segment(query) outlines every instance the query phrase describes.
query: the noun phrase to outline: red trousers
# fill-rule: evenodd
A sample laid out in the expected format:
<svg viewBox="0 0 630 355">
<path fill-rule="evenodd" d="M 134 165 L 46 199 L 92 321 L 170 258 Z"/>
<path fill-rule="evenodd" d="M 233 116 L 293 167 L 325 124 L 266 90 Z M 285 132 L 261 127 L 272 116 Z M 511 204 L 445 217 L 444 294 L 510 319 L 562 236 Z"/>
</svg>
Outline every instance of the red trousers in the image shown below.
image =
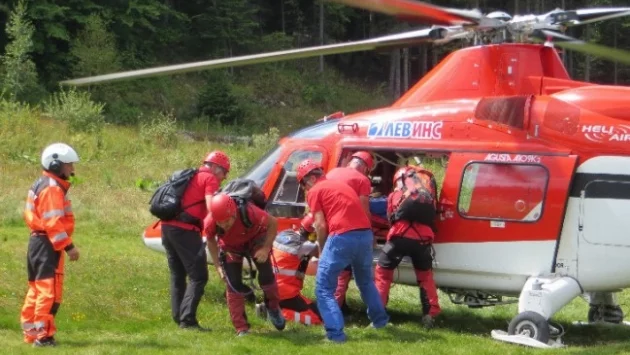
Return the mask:
<svg viewBox="0 0 630 355">
<path fill-rule="evenodd" d="M 243 260 L 243 255 L 229 252 L 222 252 L 221 261 L 225 274 L 227 286 L 227 302 L 231 320 L 237 332 L 247 330 L 250 328 L 245 310 L 245 305 L 246 297 L 253 291 L 248 287 L 243 284 L 242 276 Z M 264 263 L 260 263 L 253 259 L 258 273 L 258 282 L 264 293 L 266 306 L 268 309 L 275 310 L 280 309 L 279 302 L 278 288 L 272 268 L 270 257 Z M 253 249 L 249 255 L 254 254 Z"/>
<path fill-rule="evenodd" d="M 404 256 L 410 256 L 414 268 L 418 285 L 420 289 L 420 301 L 422 306 L 423 314 L 433 317 L 437 316 L 441 311 L 438 297 L 437 288 L 433 279 L 432 264 L 433 258 L 431 252 L 432 251 L 431 244 L 423 243 L 417 240 L 403 237 L 396 237 L 387 242 L 383 248 L 375 272 L 375 283 L 384 305 L 386 306 L 389 298 L 389 294 L 395 271 Z"/>
</svg>

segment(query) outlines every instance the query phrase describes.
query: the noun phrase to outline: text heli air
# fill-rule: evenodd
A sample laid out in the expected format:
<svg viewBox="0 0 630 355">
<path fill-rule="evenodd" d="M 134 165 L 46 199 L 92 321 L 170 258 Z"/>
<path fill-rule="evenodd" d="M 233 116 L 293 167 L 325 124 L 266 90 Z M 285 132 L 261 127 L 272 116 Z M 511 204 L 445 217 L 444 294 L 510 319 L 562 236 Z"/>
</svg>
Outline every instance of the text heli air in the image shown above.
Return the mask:
<svg viewBox="0 0 630 355">
<path fill-rule="evenodd" d="M 373 184 L 372 215 L 382 215 L 384 199 L 392 189 L 392 176 L 400 165 L 422 162 L 438 179 L 439 207 L 436 226 L 434 274 L 437 285 L 455 303 L 477 308 L 518 302 L 518 314 L 510 321 L 508 332 L 492 331 L 494 339 L 541 347 L 560 346 L 557 329 L 549 324 L 551 317 L 578 296 L 589 297 L 589 322 L 623 323 L 623 313 L 611 295 L 630 286 L 630 176 L 630 86 L 600 85 L 571 79 L 554 45 L 630 64 L 630 52 L 604 49 L 600 46 L 579 41 L 556 32 L 566 27 L 630 14 L 630 8 L 603 8 L 566 11 L 560 9 L 541 15 L 513 16 L 498 11 L 485 15 L 476 10 L 452 10 L 416 1 L 372 1 L 338 0 L 349 5 L 393 15 L 434 20 L 434 27 L 359 41 L 103 75 L 68 81 L 64 84 L 81 85 L 314 56 L 469 39 L 475 45 L 452 52 L 389 107 L 347 115 L 337 113 L 285 137 L 241 177 L 254 180 L 268 196 L 267 212 L 279 219 L 279 231 L 298 225 L 306 210 L 304 192 L 296 180 L 296 166 L 305 159 L 319 160 L 326 170 L 345 165 L 353 151 L 370 151 L 377 162 L 371 174 Z M 395 281 L 401 284 L 417 285 L 410 262 L 402 262 Z M 146 246 L 162 252 L 159 228 L 148 227 L 143 235 Z M 378 243 L 374 251 L 375 263 L 384 241 L 388 226 L 373 224 Z M 316 258 L 309 269 L 312 276 L 317 263 Z M 544 44 L 527 43 L 541 37 Z"/>
</svg>

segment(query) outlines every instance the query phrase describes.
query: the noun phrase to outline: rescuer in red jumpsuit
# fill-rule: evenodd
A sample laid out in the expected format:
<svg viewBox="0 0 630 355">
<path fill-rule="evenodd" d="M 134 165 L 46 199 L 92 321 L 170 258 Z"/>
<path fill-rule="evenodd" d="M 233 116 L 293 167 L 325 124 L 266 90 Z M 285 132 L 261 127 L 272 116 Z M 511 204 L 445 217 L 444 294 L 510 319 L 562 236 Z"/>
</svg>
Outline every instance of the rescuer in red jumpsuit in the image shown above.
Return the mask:
<svg viewBox="0 0 630 355">
<path fill-rule="evenodd" d="M 245 209 L 252 227 L 247 228 L 244 224 L 241 216 L 237 209 L 236 201 L 223 192 L 211 197 L 210 212 L 204 221 L 204 230 L 207 237 L 208 248 L 219 275 L 227 283 L 227 300 L 230 316 L 238 336 L 243 336 L 249 333 L 250 326 L 245 311 L 245 296 L 252 290 L 243 284 L 242 276 L 243 258 L 253 259 L 258 275 L 258 280 L 260 287 L 264 292 L 269 319 L 278 330 L 283 330 L 285 326 L 285 320 L 280 311 L 278 289 L 271 262 L 269 257 L 277 231 L 277 222 L 275 218 L 256 206 L 252 203 L 247 202 Z"/>
<path fill-rule="evenodd" d="M 394 219 L 387 238 L 387 242 L 382 249 L 375 272 L 375 283 L 384 305 L 387 306 L 390 288 L 393 281 L 394 272 L 405 255 L 411 258 L 420 292 L 420 297 L 423 313 L 422 323 L 429 328 L 433 325 L 433 320 L 441 311 L 438 298 L 437 289 L 433 278 L 432 265 L 433 258 L 432 253 L 432 242 L 434 238 L 434 233 L 431 227 L 427 225 L 400 219 Z M 411 167 L 402 167 L 394 174 L 394 190 L 388 197 L 387 209 L 390 220 L 402 201 L 403 189 L 403 180 Z"/>
</svg>

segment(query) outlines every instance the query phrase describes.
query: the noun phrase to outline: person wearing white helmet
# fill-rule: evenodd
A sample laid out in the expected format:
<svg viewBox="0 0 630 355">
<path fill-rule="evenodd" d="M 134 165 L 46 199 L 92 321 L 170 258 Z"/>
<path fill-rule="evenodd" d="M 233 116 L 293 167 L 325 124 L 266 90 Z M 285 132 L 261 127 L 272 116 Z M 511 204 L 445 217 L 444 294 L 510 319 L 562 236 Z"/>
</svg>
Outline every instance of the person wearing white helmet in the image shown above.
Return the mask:
<svg viewBox="0 0 630 355">
<path fill-rule="evenodd" d="M 28 290 L 21 312 L 21 324 L 24 336 L 24 341 L 37 347 L 57 345 L 54 337 L 56 330 L 54 319 L 62 300 L 64 265 L 64 250 L 71 262 L 79 259 L 79 249 L 73 244 L 74 218 L 71 202 L 67 194 L 70 187 L 69 178 L 74 175 L 74 163 L 79 162 L 79 156 L 73 148 L 63 143 L 54 143 L 45 148 L 41 156 L 42 174 L 29 190 L 24 212 L 24 219 L 30 230 L 30 234 L 27 255 Z"/>
</svg>

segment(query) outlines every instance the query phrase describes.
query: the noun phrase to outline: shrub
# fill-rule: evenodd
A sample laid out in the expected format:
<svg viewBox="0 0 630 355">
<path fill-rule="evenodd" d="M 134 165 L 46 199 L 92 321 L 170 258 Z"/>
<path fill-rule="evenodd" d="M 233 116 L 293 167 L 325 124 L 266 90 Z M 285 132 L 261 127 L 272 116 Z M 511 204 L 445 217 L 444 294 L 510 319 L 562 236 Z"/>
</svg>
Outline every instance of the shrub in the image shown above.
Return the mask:
<svg viewBox="0 0 630 355">
<path fill-rule="evenodd" d="M 167 113 L 160 113 L 154 114 L 148 122 L 143 122 L 140 127 L 140 134 L 143 140 L 157 145 L 164 148 L 173 147 L 177 146 L 177 125 L 176 127 L 177 120 L 171 111 Z"/>
<path fill-rule="evenodd" d="M 49 100 L 44 103 L 44 114 L 53 119 L 67 122 L 67 129 L 73 134 L 77 134 L 83 137 L 87 136 L 96 140 L 96 150 L 95 155 L 97 155 L 103 145 L 103 138 L 102 134 L 104 123 L 103 109 L 105 104 L 92 102 L 90 93 L 83 91 L 78 91 L 74 88 L 71 88 L 67 91 L 62 90 L 53 94 Z"/>
</svg>

